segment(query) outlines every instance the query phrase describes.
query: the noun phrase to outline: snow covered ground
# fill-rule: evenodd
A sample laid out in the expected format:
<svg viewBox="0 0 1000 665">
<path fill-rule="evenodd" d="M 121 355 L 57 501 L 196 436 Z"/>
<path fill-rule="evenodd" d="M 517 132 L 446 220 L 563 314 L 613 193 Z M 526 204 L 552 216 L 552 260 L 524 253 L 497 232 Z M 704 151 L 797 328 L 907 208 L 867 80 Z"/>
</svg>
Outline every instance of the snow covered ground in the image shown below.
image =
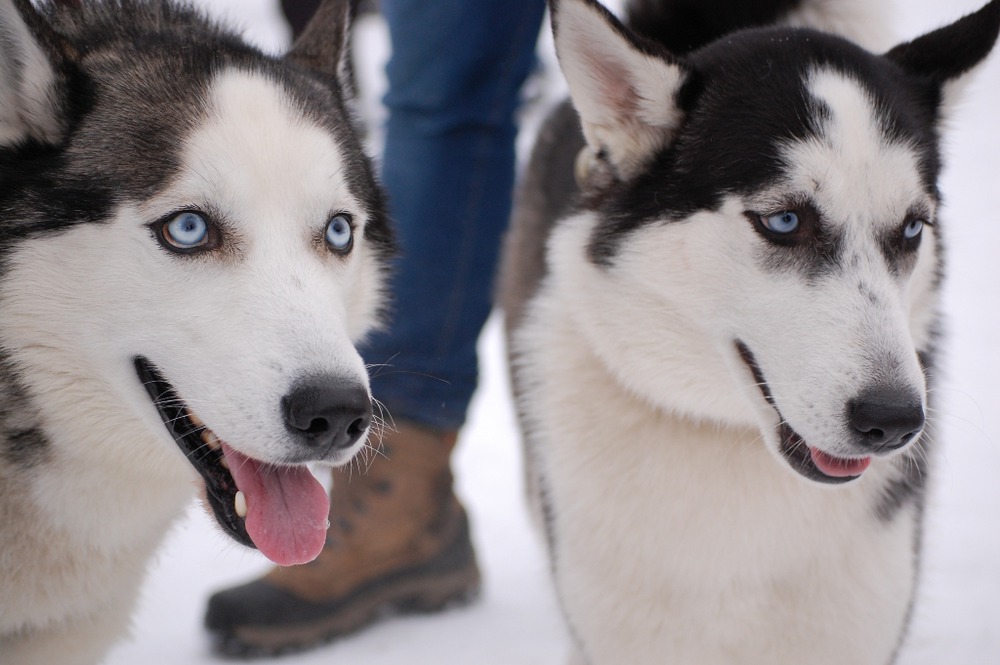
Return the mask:
<svg viewBox="0 0 1000 665">
<path fill-rule="evenodd" d="M 944 376 L 935 394 L 939 439 L 925 539 L 922 586 L 915 619 L 900 665 L 995 665 L 1000 662 L 1000 397 L 1000 373 L 1000 245 L 1000 51 L 968 90 L 967 101 L 953 116 L 945 139 L 947 167 L 942 183 L 946 204 L 942 217 L 948 251 Z M 519 447 L 508 395 L 499 328 L 494 319 L 480 341 L 485 373 L 456 457 L 459 491 L 470 507 L 485 583 L 483 598 L 473 607 L 429 617 L 395 618 L 316 651 L 282 659 L 286 663 L 522 665 L 562 663 L 566 643 L 538 542 L 530 527 L 522 496 Z M 205 600 L 210 591 L 254 577 L 268 567 L 259 554 L 236 546 L 214 528 L 199 505 L 195 505 L 172 533 L 148 578 L 131 641 L 116 648 L 107 665 L 202 665 L 216 662 L 201 626 Z M 287 37 L 274 0 L 199 0 L 247 29 L 250 38 L 277 50 Z M 977 8 L 981 0 L 899 0 L 898 35 L 910 38 Z M 378 65 L 385 52 L 384 37 L 375 25 L 366 27 L 361 43 L 363 82 L 378 87 Z"/>
</svg>

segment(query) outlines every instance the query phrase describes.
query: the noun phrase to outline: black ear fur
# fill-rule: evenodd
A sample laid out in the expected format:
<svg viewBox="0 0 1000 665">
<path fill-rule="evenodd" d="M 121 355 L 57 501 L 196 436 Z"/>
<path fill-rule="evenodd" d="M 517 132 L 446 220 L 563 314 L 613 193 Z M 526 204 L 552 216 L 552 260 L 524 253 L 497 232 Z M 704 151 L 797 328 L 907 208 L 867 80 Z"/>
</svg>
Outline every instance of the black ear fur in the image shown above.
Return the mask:
<svg viewBox="0 0 1000 665">
<path fill-rule="evenodd" d="M 350 0 L 323 0 L 301 35 L 295 42 L 285 59 L 316 72 L 341 86 L 346 91 L 350 91 L 349 32 L 352 15 L 352 9 Z"/>
<path fill-rule="evenodd" d="M 971 70 L 987 56 L 995 44 L 1000 33 L 1000 0 L 993 0 L 977 12 L 970 14 L 950 25 L 929 33 L 914 40 L 897 46 L 884 55 L 910 74 L 942 84 L 957 78 Z"/>
</svg>

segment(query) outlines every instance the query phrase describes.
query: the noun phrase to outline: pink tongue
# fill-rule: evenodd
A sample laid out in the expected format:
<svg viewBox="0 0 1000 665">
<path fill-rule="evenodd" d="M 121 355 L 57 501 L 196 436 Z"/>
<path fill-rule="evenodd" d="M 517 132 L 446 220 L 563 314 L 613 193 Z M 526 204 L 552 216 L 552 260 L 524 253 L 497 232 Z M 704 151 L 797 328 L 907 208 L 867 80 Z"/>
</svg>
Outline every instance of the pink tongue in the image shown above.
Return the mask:
<svg viewBox="0 0 1000 665">
<path fill-rule="evenodd" d="M 323 548 L 328 526 L 329 498 L 323 487 L 305 466 L 286 467 L 266 464 L 248 457 L 223 443 L 223 451 L 238 489 L 244 493 L 248 510 L 245 522 L 247 533 L 261 552 L 275 563 L 286 566 L 306 563 L 315 559 Z"/>
<path fill-rule="evenodd" d="M 869 466 L 871 462 L 871 457 L 855 458 L 851 459 L 834 457 L 815 448 L 809 447 L 812 461 L 820 471 L 829 476 L 839 478 L 860 476 Z"/>
</svg>

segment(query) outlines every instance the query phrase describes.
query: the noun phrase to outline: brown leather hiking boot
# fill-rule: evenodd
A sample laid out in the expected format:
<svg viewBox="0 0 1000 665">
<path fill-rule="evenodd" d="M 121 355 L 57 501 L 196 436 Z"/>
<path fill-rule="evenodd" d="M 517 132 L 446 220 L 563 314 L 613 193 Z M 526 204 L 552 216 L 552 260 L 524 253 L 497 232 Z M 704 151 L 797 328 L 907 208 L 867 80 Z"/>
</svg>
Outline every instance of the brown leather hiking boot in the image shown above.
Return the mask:
<svg viewBox="0 0 1000 665">
<path fill-rule="evenodd" d="M 303 566 L 276 568 L 257 581 L 215 593 L 209 600 L 205 625 L 217 637 L 217 649 L 225 655 L 249 657 L 303 650 L 357 630 L 379 617 L 394 612 L 426 612 L 469 601 L 478 595 L 480 577 L 471 542 L 467 515 L 452 490 L 450 459 L 456 436 L 406 425 L 386 436 L 381 453 L 366 472 L 348 468 L 335 470 L 330 513 L 330 527 L 325 547 L 316 560 Z"/>
</svg>

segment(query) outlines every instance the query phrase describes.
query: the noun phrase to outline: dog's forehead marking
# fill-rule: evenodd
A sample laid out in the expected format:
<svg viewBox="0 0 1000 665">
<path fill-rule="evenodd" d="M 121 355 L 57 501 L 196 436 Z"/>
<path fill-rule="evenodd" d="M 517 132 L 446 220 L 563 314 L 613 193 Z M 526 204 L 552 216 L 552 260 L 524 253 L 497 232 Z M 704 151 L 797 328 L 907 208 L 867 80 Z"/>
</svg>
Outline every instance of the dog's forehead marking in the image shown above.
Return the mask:
<svg viewBox="0 0 1000 665">
<path fill-rule="evenodd" d="M 241 228 L 245 226 L 275 225 L 281 221 L 322 221 L 337 208 L 352 212 L 360 207 L 350 192 L 344 177 L 346 160 L 334 136 L 310 118 L 278 83 L 266 76 L 228 68 L 218 74 L 209 89 L 206 119 L 187 139 L 182 158 L 181 175 L 171 188 L 171 196 L 186 195 L 197 198 L 190 203 L 204 203 L 219 207 L 229 223 Z"/>
<path fill-rule="evenodd" d="M 799 192 L 811 193 L 833 225 L 867 223 L 882 228 L 898 226 L 909 212 L 915 211 L 928 216 L 932 215 L 934 203 L 931 193 L 926 191 L 921 180 L 918 151 L 904 139 L 893 138 L 885 126 L 873 98 L 861 83 L 842 73 L 826 68 L 818 68 L 811 73 L 806 83 L 807 91 L 822 108 L 818 132 L 806 139 L 788 143 L 784 151 L 789 173 L 786 185 Z"/>
</svg>

